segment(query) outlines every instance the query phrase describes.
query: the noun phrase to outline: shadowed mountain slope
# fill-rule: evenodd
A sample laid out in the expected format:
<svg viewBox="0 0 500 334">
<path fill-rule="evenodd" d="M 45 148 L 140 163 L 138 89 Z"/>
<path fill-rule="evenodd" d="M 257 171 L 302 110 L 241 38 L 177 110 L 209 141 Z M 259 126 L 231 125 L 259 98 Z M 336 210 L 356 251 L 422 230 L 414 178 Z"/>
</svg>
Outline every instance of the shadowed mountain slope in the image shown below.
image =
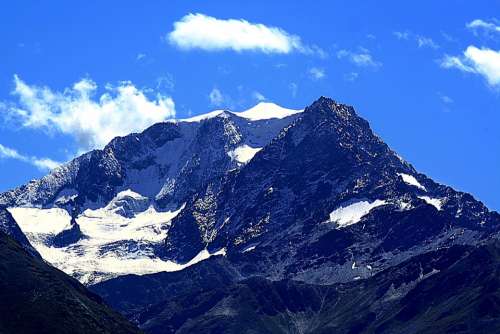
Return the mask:
<svg viewBox="0 0 500 334">
<path fill-rule="evenodd" d="M 32 256 L 15 241 L 4 233 L 0 231 L 0 333 L 45 333 L 49 334 L 107 333 L 111 334 L 121 333 L 125 334 L 140 333 L 137 329 L 124 318 L 104 304 L 100 297 L 88 291 L 79 282 L 60 271 L 48 265 L 40 259 Z"/>
</svg>

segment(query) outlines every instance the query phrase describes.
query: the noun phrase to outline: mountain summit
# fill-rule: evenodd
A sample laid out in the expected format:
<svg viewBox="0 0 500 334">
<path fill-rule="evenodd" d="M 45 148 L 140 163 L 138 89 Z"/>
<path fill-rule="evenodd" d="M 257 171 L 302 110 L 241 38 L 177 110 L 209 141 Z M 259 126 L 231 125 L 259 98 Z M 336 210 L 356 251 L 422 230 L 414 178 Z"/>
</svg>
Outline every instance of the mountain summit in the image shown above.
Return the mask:
<svg viewBox="0 0 500 334">
<path fill-rule="evenodd" d="M 254 121 L 278 118 L 281 119 L 301 112 L 304 110 L 296 110 L 284 108 L 276 104 L 269 102 L 261 102 L 249 109 L 241 112 L 234 112 L 226 110 L 217 110 L 204 114 L 185 119 L 179 121 L 184 122 L 196 122 L 226 114 L 232 114 L 237 116 L 243 118 Z"/>
</svg>

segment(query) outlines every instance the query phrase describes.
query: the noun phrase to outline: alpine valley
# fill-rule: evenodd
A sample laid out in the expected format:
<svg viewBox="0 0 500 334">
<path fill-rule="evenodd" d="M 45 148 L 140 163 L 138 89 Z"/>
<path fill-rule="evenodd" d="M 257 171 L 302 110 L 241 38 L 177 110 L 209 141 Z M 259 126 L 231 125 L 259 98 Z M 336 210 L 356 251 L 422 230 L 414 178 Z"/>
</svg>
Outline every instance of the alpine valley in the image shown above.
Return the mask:
<svg viewBox="0 0 500 334">
<path fill-rule="evenodd" d="M 35 272 L 23 276 L 34 289 L 16 290 L 27 299 L 55 290 L 73 295 L 73 301 L 89 313 L 97 327 L 103 321 L 113 333 L 123 322 L 123 332 L 136 332 L 134 326 L 108 308 L 102 300 L 146 333 L 500 333 L 500 214 L 490 210 L 472 196 L 435 182 L 412 167 L 373 133 L 367 121 L 358 116 L 353 108 L 322 96 L 303 110 L 289 110 L 271 103 L 261 103 L 243 112 L 219 110 L 191 118 L 155 124 L 141 133 L 115 138 L 104 149 L 88 152 L 59 167 L 46 176 L 0 195 L 1 246 L 13 253 L 0 262 L 0 284 L 20 284 L 10 273 L 15 269 Z M 0 330 L 9 329 L 2 319 Z M 22 300 L 11 293 L 9 299 Z"/>
</svg>

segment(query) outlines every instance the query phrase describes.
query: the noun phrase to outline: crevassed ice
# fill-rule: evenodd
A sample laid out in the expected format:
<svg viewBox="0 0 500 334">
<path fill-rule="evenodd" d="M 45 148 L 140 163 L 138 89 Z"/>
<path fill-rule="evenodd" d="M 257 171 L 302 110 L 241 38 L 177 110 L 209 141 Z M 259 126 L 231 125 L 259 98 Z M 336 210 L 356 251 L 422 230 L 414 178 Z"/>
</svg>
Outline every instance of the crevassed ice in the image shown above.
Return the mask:
<svg viewBox="0 0 500 334">
<path fill-rule="evenodd" d="M 136 274 L 140 275 L 165 271 L 178 271 L 216 255 L 225 255 L 225 249 L 210 254 L 206 249 L 202 251 L 187 263 L 181 264 L 170 261 L 165 261 L 155 256 L 153 247 L 165 240 L 170 221 L 182 210 L 184 206 L 175 211 L 159 212 L 152 206 L 145 211 L 141 212 L 130 218 L 124 217 L 105 207 L 97 210 L 86 209 L 76 220 L 84 237 L 75 243 L 64 247 L 53 247 L 46 235 L 55 235 L 71 227 L 71 217 L 65 210 L 57 208 L 51 209 L 29 208 L 8 208 L 12 215 L 32 244 L 46 261 L 70 275 L 77 277 L 84 284 L 96 283 L 100 281 L 127 274 Z M 135 195 L 124 192 L 128 195 Z"/>
<path fill-rule="evenodd" d="M 147 197 L 143 196 L 140 194 L 131 190 L 132 189 L 129 189 L 121 191 L 115 196 L 115 199 L 119 199 L 129 197 L 142 200 L 143 199 L 147 199 Z"/>
<path fill-rule="evenodd" d="M 227 153 L 230 157 L 230 158 L 239 162 L 240 163 L 246 163 L 252 159 L 256 153 L 260 151 L 263 148 L 254 148 L 245 144 L 238 147 L 234 150 Z"/>
<path fill-rule="evenodd" d="M 115 213 L 104 208 L 93 210 L 88 209 L 78 216 L 76 220 L 83 234 L 101 244 L 123 240 L 128 240 L 154 242 L 161 242 L 166 236 L 166 228 L 170 222 L 183 208 L 183 206 L 179 209 L 175 211 L 158 212 L 154 207 L 150 206 L 146 211 L 138 213 L 134 217 L 128 218 Z"/>
<path fill-rule="evenodd" d="M 438 198 L 432 198 L 428 196 L 419 196 L 419 198 L 423 200 L 427 203 L 433 206 L 438 210 L 441 210 L 442 208 L 443 200 Z"/>
<path fill-rule="evenodd" d="M 403 181 L 408 184 L 416 187 L 425 191 L 426 191 L 426 188 L 418 182 L 418 181 L 414 176 L 407 174 L 402 173 L 398 173 L 398 175 L 402 177 Z"/>
<path fill-rule="evenodd" d="M 362 201 L 356 202 L 339 208 L 331 212 L 329 222 L 335 222 L 338 228 L 344 227 L 358 223 L 362 217 L 369 213 L 373 208 L 384 205 L 387 203 L 385 200 L 376 200 L 372 202 Z"/>
<path fill-rule="evenodd" d="M 100 249 L 96 246 L 88 245 L 79 256 L 75 256 L 73 252 L 68 252 L 68 247 L 59 248 L 49 247 L 42 245 L 37 248 L 43 258 L 50 258 L 49 262 L 61 270 L 68 274 L 76 277 L 84 284 L 94 284 L 105 280 L 124 275 L 131 274 L 142 275 L 160 272 L 170 272 L 179 271 L 205 260 L 213 256 L 225 255 L 225 248 L 211 254 L 205 248 L 188 262 L 184 264 L 179 264 L 172 261 L 165 261 L 159 258 L 148 256 L 144 254 L 125 253 L 120 255 L 110 253 L 102 256 L 98 255 Z M 79 247 L 74 247 L 76 251 Z"/>
<path fill-rule="evenodd" d="M 13 207 L 8 209 L 22 230 L 27 235 L 35 235 L 40 234 L 55 235 L 71 227 L 71 218 L 66 210 L 58 208 L 44 209 L 20 207 Z"/>
</svg>

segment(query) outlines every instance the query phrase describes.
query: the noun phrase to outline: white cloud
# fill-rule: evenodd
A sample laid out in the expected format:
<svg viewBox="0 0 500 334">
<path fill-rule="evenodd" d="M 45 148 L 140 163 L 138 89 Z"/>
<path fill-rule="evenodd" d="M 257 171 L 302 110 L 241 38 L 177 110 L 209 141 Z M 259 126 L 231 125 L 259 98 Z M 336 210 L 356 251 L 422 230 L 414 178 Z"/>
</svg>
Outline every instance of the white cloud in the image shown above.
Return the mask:
<svg viewBox="0 0 500 334">
<path fill-rule="evenodd" d="M 487 35 L 498 33 L 500 34 L 500 26 L 496 21 L 494 22 L 488 22 L 480 19 L 476 19 L 466 24 L 466 27 L 472 31 L 476 34 L 480 31 L 481 31 Z"/>
<path fill-rule="evenodd" d="M 440 63 L 441 67 L 446 68 L 456 68 L 462 71 L 467 72 L 474 73 L 476 72 L 474 68 L 465 64 L 464 62 L 460 57 L 454 56 L 445 55 L 443 59 L 442 59 Z"/>
<path fill-rule="evenodd" d="M 451 56 L 447 55 L 442 59 L 440 64 L 444 68 L 455 68 L 465 72 L 478 74 L 484 77 L 489 85 L 493 87 L 500 87 L 500 51 L 496 51 L 491 49 L 485 48 L 480 49 L 474 46 L 470 46 L 464 51 L 463 56 Z"/>
<path fill-rule="evenodd" d="M 355 52 L 343 49 L 337 52 L 337 58 L 341 59 L 345 58 L 357 66 L 362 67 L 366 67 L 379 68 L 382 64 L 382 63 L 374 60 L 370 53 L 368 49 L 361 48 L 359 52 Z"/>
<path fill-rule="evenodd" d="M 209 97 L 209 100 L 212 105 L 217 107 L 222 106 L 222 105 L 224 102 L 224 97 L 221 92 L 218 88 L 213 88 L 209 94 L 208 99 Z"/>
<path fill-rule="evenodd" d="M 313 67 L 309 69 L 309 75 L 310 75 L 312 79 L 317 80 L 324 78 L 326 75 L 325 70 L 321 68 L 315 67 Z"/>
<path fill-rule="evenodd" d="M 138 55 L 137 53 L 136 60 L 139 61 L 145 58 L 146 56 L 147 55 L 143 53 L 139 53 Z"/>
<path fill-rule="evenodd" d="M 175 82 L 173 76 L 169 73 L 166 74 L 157 78 L 156 83 L 156 90 L 159 91 L 173 91 L 175 86 Z"/>
<path fill-rule="evenodd" d="M 0 159 L 12 159 L 20 161 L 31 164 L 43 171 L 50 170 L 55 168 L 61 164 L 55 161 L 48 158 L 40 158 L 32 156 L 28 156 L 21 154 L 16 150 L 5 146 L 0 143 Z"/>
<path fill-rule="evenodd" d="M 248 51 L 259 51 L 265 53 L 274 53 L 285 54 L 296 52 L 311 54 L 325 55 L 324 51 L 316 46 L 308 46 L 303 44 L 299 36 L 290 34 L 282 29 L 277 27 L 269 27 L 262 24 L 252 23 L 242 19 L 220 19 L 202 14 L 197 13 L 195 14 L 189 14 L 174 23 L 174 30 L 168 34 L 167 38 L 169 42 L 182 50 L 201 49 L 207 51 L 211 51 L 232 50 L 237 52 Z"/>
<path fill-rule="evenodd" d="M 10 158 L 20 160 L 24 159 L 23 158 L 23 156 L 19 154 L 16 150 L 6 147 L 1 144 L 0 145 L 0 157 L 5 158 Z"/>
<path fill-rule="evenodd" d="M 49 158 L 44 158 L 30 157 L 30 160 L 32 164 L 41 170 L 52 170 L 62 164 Z"/>
<path fill-rule="evenodd" d="M 254 91 L 252 95 L 252 97 L 256 100 L 260 102 L 265 101 L 267 100 L 265 96 L 261 93 L 257 91 Z"/>
<path fill-rule="evenodd" d="M 157 94 L 156 99 L 150 100 L 144 93 L 129 82 L 121 82 L 118 86 L 106 85 L 106 92 L 99 96 L 94 96 L 98 87 L 91 79 L 83 79 L 75 83 L 72 88 L 67 88 L 61 92 L 54 92 L 49 88 L 28 85 L 15 74 L 14 78 L 15 88 L 12 94 L 18 98 L 18 102 L 8 109 L 9 117 L 20 122 L 25 128 L 42 129 L 49 132 L 55 131 L 74 137 L 79 146 L 80 150 L 86 150 L 103 147 L 114 137 L 140 131 L 153 124 L 175 116 L 174 101 L 169 97 Z"/>
<path fill-rule="evenodd" d="M 415 37 L 418 47 L 421 48 L 426 47 L 434 49 L 438 49 L 439 47 L 440 46 L 436 43 L 435 43 L 433 39 L 424 36 L 418 35 Z"/>
</svg>

